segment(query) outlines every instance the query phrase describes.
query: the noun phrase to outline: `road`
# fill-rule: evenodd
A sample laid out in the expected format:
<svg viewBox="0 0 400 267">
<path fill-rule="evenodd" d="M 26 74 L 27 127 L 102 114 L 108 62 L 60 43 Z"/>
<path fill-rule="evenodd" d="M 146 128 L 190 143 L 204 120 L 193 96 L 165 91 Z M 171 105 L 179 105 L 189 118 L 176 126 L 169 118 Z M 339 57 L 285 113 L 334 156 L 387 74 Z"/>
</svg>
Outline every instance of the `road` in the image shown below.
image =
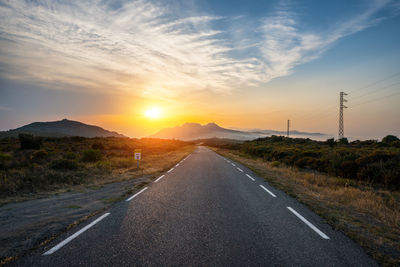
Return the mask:
<svg viewBox="0 0 400 267">
<path fill-rule="evenodd" d="M 147 187 L 101 214 L 91 219 L 28 256 L 13 263 L 19 266 L 161 266 L 169 265 L 182 266 L 372 266 L 377 265 L 359 246 L 341 233 L 334 230 L 314 213 L 283 192 L 275 189 L 244 166 L 223 157 L 204 147 L 198 147 L 192 154 Z"/>
</svg>

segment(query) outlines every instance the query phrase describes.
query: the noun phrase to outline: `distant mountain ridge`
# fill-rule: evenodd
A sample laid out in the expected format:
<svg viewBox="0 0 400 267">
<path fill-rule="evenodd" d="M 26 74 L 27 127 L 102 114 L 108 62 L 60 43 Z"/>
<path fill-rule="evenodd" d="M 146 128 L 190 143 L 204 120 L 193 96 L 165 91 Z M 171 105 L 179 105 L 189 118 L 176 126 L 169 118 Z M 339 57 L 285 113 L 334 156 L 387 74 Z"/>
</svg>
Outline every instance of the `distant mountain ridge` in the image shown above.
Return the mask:
<svg viewBox="0 0 400 267">
<path fill-rule="evenodd" d="M 29 133 L 35 135 L 51 137 L 77 136 L 86 137 L 125 137 L 125 136 L 116 132 L 106 130 L 98 126 L 91 125 L 85 124 L 81 122 L 64 119 L 59 121 L 43 122 L 35 122 L 12 130 L 0 132 L 0 137 L 12 136 L 16 136 L 20 133 Z"/>
<path fill-rule="evenodd" d="M 228 139 L 245 140 L 250 140 L 255 139 L 260 137 L 264 137 L 274 135 L 286 135 L 286 132 L 282 131 L 256 129 L 252 130 L 237 130 L 229 129 L 221 127 L 214 123 L 209 123 L 205 125 L 202 125 L 198 123 L 186 123 L 182 125 L 169 128 L 165 128 L 154 134 L 149 137 L 155 138 L 174 139 L 178 139 L 186 141 L 199 139 L 220 138 Z M 320 133 L 314 133 L 300 132 L 295 130 L 291 132 L 294 135 L 302 136 L 323 137 L 328 136 Z"/>
</svg>

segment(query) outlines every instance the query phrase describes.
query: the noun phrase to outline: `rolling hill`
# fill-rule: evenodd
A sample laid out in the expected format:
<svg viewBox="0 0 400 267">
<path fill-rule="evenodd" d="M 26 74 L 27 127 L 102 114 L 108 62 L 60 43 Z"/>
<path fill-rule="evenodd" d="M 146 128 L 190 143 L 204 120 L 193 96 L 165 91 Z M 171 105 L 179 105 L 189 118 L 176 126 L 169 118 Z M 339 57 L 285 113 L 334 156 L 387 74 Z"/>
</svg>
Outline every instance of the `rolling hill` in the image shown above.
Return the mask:
<svg viewBox="0 0 400 267">
<path fill-rule="evenodd" d="M 90 137 L 125 137 L 125 136 L 116 132 L 106 130 L 98 126 L 90 125 L 79 122 L 65 119 L 59 121 L 45 122 L 35 122 L 12 130 L 0 132 L 0 137 L 16 136 L 21 133 L 27 133 L 40 136 L 55 137 L 73 136 Z"/>
<path fill-rule="evenodd" d="M 185 140 L 185 141 L 201 139 L 218 138 L 228 139 L 243 140 L 250 140 L 255 139 L 260 137 L 264 137 L 274 135 L 285 135 L 286 132 L 271 130 L 263 130 L 259 129 L 249 130 L 235 130 L 231 129 L 223 128 L 214 123 L 210 123 L 203 125 L 196 123 L 185 123 L 185 124 L 171 128 L 165 128 L 154 134 L 150 136 L 154 138 L 175 139 Z M 314 139 L 322 138 L 326 138 L 327 135 L 319 133 L 310 133 L 294 131 L 292 133 L 294 137 L 309 137 Z"/>
</svg>

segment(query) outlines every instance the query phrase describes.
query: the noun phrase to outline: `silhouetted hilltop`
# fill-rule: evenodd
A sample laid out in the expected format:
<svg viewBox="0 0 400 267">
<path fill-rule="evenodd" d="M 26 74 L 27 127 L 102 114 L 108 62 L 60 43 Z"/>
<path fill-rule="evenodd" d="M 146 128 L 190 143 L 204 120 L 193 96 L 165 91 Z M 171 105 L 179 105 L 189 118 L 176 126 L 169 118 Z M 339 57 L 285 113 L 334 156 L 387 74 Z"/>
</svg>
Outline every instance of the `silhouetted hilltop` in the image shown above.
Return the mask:
<svg viewBox="0 0 400 267">
<path fill-rule="evenodd" d="M 247 131 L 245 130 L 234 130 L 221 127 L 214 123 L 209 123 L 205 125 L 202 125 L 198 123 L 186 123 L 182 125 L 169 128 L 165 128 L 156 133 L 149 137 L 158 138 L 170 139 L 191 140 L 203 139 L 216 138 L 226 139 L 243 140 L 250 140 L 255 139 L 260 137 L 264 137 L 273 135 L 284 135 L 287 133 L 282 131 L 266 130 L 256 129 Z M 322 137 L 327 136 L 320 133 L 307 133 L 303 132 L 293 131 L 292 134 L 295 135 L 300 135 Z"/>
<path fill-rule="evenodd" d="M 98 126 L 90 125 L 79 122 L 65 119 L 59 121 L 45 122 L 36 122 L 8 131 L 0 132 L 0 137 L 12 136 L 16 136 L 20 133 L 29 133 L 34 135 L 54 137 L 72 136 L 93 137 L 124 137 L 124 135 L 118 133 L 113 131 L 109 131 L 102 128 Z"/>
</svg>

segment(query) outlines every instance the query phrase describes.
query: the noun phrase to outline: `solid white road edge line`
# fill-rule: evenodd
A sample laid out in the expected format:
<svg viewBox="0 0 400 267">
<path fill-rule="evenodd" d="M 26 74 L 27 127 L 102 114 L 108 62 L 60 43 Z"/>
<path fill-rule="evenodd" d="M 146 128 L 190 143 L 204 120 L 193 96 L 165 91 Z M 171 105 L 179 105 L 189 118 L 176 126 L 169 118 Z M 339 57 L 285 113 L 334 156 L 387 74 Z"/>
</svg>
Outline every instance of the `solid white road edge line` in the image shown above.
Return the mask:
<svg viewBox="0 0 400 267">
<path fill-rule="evenodd" d="M 243 170 L 238 167 L 236 168 L 241 172 L 243 172 Z"/>
<path fill-rule="evenodd" d="M 255 179 L 249 175 L 247 173 L 246 176 L 253 181 L 255 181 Z"/>
<path fill-rule="evenodd" d="M 308 226 L 317 233 L 324 239 L 330 239 L 330 238 L 316 227 L 301 215 L 295 211 L 295 210 L 290 207 L 287 207 L 287 209 L 288 209 L 301 220 Z"/>
<path fill-rule="evenodd" d="M 129 198 L 125 200 L 127 201 L 127 202 L 132 200 L 134 198 L 140 194 L 144 191 L 148 189 L 148 187 L 146 187 L 144 188 Z"/>
<path fill-rule="evenodd" d="M 273 197 L 275 197 L 277 196 L 262 185 L 258 185 L 267 192 Z"/>
<path fill-rule="evenodd" d="M 164 177 L 166 175 L 163 175 L 161 176 L 154 181 L 155 184 L 157 182 Z"/>
<path fill-rule="evenodd" d="M 109 215 L 110 215 L 110 213 L 106 213 L 94 221 L 77 232 L 70 236 L 66 239 L 46 252 L 43 254 L 42 255 L 44 256 L 53 254 L 55 252 L 67 244 L 74 239 L 87 230 L 96 224 Z"/>
</svg>

